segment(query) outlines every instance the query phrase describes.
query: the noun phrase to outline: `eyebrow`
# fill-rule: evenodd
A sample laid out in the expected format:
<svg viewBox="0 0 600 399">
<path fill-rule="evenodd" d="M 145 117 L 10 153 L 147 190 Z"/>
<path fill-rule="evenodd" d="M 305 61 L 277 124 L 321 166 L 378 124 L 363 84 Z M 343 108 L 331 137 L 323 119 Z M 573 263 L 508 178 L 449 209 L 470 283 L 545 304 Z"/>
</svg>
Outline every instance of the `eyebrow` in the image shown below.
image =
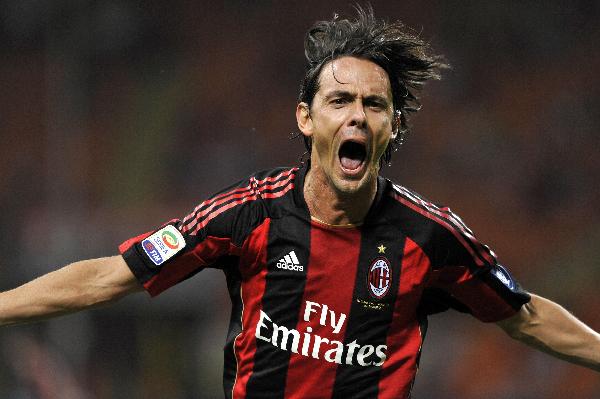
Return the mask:
<svg viewBox="0 0 600 399">
<path fill-rule="evenodd" d="M 357 94 L 344 90 L 334 90 L 323 97 L 327 101 L 336 97 L 355 98 Z M 387 98 L 379 95 L 373 94 L 375 95 L 370 95 L 366 96 L 363 100 L 370 101 L 377 101 L 389 106 L 389 102 Z"/>
</svg>

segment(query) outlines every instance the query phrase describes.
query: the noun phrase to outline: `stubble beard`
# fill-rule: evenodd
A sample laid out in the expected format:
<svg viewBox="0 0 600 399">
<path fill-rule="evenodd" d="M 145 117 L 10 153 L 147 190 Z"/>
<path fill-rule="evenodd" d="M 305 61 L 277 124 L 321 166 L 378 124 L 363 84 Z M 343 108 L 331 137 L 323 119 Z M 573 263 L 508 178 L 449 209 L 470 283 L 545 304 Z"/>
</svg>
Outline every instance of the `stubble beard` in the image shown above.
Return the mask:
<svg viewBox="0 0 600 399">
<path fill-rule="evenodd" d="M 350 179 L 346 180 L 339 177 L 327 176 L 329 186 L 339 199 L 350 201 L 363 197 L 372 195 L 376 190 L 376 184 L 379 168 L 374 168 L 368 167 L 363 176 L 359 179 L 354 180 Z"/>
</svg>

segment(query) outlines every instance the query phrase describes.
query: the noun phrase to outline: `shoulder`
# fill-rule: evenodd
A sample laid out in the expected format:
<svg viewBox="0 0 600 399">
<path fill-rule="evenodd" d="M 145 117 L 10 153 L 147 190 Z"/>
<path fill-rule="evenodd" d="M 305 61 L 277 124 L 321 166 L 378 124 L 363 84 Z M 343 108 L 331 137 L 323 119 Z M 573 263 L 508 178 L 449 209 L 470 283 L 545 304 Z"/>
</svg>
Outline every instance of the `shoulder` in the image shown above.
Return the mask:
<svg viewBox="0 0 600 399">
<path fill-rule="evenodd" d="M 258 199 L 265 199 L 277 197 L 286 194 L 294 185 L 298 169 L 295 167 L 279 167 L 255 172 L 226 187 L 212 195 L 198 206 L 201 207 L 217 202 L 221 203 L 234 201 L 242 203 L 251 202 Z"/>
<path fill-rule="evenodd" d="M 189 232 L 193 234 L 210 225 L 231 228 L 231 224 L 240 219 L 255 223 L 265 218 L 268 214 L 265 204 L 275 199 L 284 197 L 293 189 L 298 169 L 294 167 L 280 167 L 256 172 L 217 192 L 198 204 L 191 213 L 184 217 L 181 224 L 183 232 Z"/>
<path fill-rule="evenodd" d="M 386 193 L 391 204 L 386 213 L 386 218 L 392 223 L 401 227 L 404 232 L 410 237 L 415 237 L 422 243 L 432 245 L 439 249 L 444 248 L 440 256 L 447 257 L 449 253 L 459 251 L 465 258 L 474 258 L 476 264 L 493 263 L 495 257 L 491 251 L 477 240 L 472 230 L 464 223 L 462 219 L 447 206 L 432 202 L 422 195 L 410 189 L 387 180 L 388 186 Z"/>
<path fill-rule="evenodd" d="M 447 206 L 432 202 L 424 196 L 408 188 L 395 183 L 388 179 L 386 179 L 387 186 L 386 195 L 393 200 L 391 202 L 406 212 L 413 213 L 416 218 L 423 218 L 441 226 L 446 227 L 449 222 L 458 226 L 466 227 L 460 218 Z"/>
<path fill-rule="evenodd" d="M 248 187 L 255 195 L 260 195 L 264 198 L 270 198 L 277 197 L 277 194 L 282 195 L 286 193 L 294 187 L 299 169 L 298 167 L 279 167 L 257 172 L 248 177 Z"/>
</svg>

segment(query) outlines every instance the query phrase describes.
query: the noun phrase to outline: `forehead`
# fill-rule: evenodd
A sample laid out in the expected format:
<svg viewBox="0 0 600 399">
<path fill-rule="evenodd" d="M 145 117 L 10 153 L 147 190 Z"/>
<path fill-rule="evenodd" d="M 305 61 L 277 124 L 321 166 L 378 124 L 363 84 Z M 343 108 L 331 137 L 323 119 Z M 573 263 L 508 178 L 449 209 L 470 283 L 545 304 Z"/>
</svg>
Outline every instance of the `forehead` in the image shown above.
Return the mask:
<svg viewBox="0 0 600 399">
<path fill-rule="evenodd" d="M 378 65 L 371 61 L 353 57 L 341 57 L 330 62 L 324 65 L 320 73 L 318 94 L 325 95 L 330 91 L 336 91 L 340 90 L 354 92 L 366 95 L 376 95 L 387 97 L 391 100 L 392 96 L 391 87 L 388 75 L 386 71 Z"/>
</svg>

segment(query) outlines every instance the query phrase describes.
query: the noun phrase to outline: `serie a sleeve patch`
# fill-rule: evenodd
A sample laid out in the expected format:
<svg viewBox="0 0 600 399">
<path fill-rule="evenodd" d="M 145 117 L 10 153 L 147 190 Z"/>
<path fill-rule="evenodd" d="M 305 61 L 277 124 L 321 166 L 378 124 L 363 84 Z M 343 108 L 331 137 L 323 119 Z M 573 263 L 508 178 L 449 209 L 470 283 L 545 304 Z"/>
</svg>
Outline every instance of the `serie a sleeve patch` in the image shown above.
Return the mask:
<svg viewBox="0 0 600 399">
<path fill-rule="evenodd" d="M 152 262 L 157 266 L 159 266 L 182 250 L 186 244 L 184 238 L 177 228 L 172 225 L 167 225 L 142 241 L 141 246 L 143 250 Z"/>
</svg>

